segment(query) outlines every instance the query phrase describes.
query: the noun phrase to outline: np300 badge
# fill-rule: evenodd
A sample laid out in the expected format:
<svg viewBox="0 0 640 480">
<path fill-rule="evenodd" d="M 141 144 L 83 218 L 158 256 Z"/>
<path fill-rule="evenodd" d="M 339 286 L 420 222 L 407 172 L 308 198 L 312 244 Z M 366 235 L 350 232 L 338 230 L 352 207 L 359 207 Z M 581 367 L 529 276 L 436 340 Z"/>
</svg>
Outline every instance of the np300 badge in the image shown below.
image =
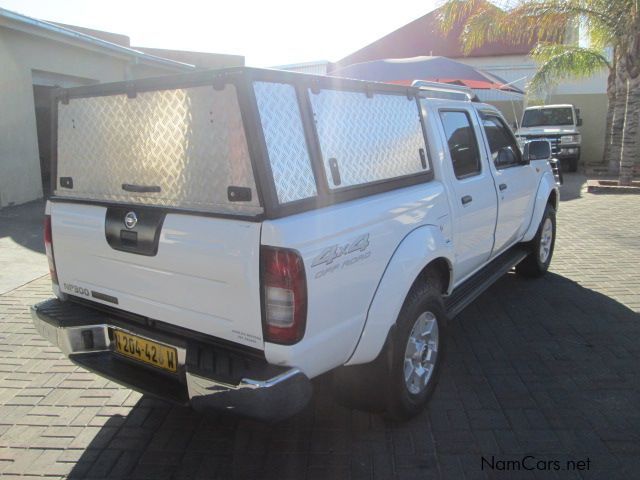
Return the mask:
<svg viewBox="0 0 640 480">
<path fill-rule="evenodd" d="M 127 229 L 130 229 L 134 228 L 137 224 L 138 220 L 136 213 L 132 211 L 126 214 L 124 220 L 125 225 Z"/>
</svg>

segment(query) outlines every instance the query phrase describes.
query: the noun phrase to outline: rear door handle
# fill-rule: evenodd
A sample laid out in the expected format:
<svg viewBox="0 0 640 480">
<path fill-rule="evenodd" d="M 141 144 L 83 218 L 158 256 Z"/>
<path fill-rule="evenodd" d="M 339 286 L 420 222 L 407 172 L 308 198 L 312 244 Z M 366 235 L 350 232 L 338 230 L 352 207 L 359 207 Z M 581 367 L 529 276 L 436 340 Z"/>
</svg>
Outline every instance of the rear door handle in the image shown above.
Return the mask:
<svg viewBox="0 0 640 480">
<path fill-rule="evenodd" d="M 148 185 L 126 184 L 122 184 L 122 189 L 128 192 L 139 193 L 157 193 L 161 192 L 161 187 L 154 185 Z"/>
<path fill-rule="evenodd" d="M 472 196 L 468 195 L 466 195 L 461 198 L 461 200 L 463 205 L 465 205 L 471 202 L 472 202 Z"/>
<path fill-rule="evenodd" d="M 329 161 L 330 171 L 331 173 L 334 186 L 339 186 L 341 183 L 341 178 L 337 160 L 336 158 L 330 158 Z"/>
<path fill-rule="evenodd" d="M 507 184 L 503 183 L 499 185 L 499 190 L 502 191 L 503 191 L 507 189 Z"/>
</svg>

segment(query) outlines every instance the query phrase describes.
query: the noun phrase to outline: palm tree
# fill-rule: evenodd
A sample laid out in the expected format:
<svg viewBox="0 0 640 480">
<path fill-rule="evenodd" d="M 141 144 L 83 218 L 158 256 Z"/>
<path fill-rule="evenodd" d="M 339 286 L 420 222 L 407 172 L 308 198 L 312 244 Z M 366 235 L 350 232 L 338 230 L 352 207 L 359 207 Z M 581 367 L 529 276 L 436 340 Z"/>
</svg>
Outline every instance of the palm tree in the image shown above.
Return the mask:
<svg viewBox="0 0 640 480">
<path fill-rule="evenodd" d="M 450 31 L 456 26 L 464 25 L 460 38 L 464 52 L 469 53 L 486 43 L 510 41 L 519 44 L 537 42 L 530 54 L 540 66 L 529 85 L 530 90 L 539 91 L 551 84 L 570 77 L 586 77 L 604 68 L 608 69 L 608 105 L 604 160 L 611 168 L 619 171 L 619 185 L 629 185 L 632 181 L 634 160 L 640 158 L 640 29 L 639 0 L 520 0 L 505 3 L 502 8 L 483 0 L 447 0 L 438 11 L 443 30 Z M 579 26 L 589 33 L 590 48 L 579 47 L 569 33 Z"/>
</svg>

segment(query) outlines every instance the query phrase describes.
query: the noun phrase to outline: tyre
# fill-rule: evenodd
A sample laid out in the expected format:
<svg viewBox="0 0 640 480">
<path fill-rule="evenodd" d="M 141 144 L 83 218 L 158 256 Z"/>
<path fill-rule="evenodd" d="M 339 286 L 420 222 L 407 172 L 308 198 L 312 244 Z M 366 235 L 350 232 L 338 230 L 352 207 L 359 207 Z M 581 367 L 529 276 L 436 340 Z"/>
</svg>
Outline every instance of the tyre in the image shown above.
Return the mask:
<svg viewBox="0 0 640 480">
<path fill-rule="evenodd" d="M 570 158 L 567 160 L 568 164 L 568 171 L 573 173 L 577 172 L 578 166 L 578 159 L 577 157 L 575 158 Z"/>
<path fill-rule="evenodd" d="M 389 370 L 388 374 L 390 387 L 388 391 L 386 412 L 389 417 L 398 420 L 406 420 L 418 414 L 423 410 L 434 390 L 440 373 L 445 348 L 447 316 L 442 298 L 439 278 L 434 275 L 428 275 L 425 282 L 418 283 L 409 293 L 397 320 L 395 333 L 389 345 Z"/>
<path fill-rule="evenodd" d="M 432 394 L 438 379 L 444 352 L 447 316 L 442 299 L 439 278 L 435 275 L 427 275 L 426 281 L 415 285 L 407 296 L 395 325 L 391 330 L 384 347 L 378 357 L 368 364 L 344 367 L 335 370 L 333 376 L 333 389 L 335 398 L 339 403 L 348 407 L 376 413 L 383 413 L 396 420 L 406 420 L 421 412 Z"/>
<path fill-rule="evenodd" d="M 550 264 L 554 250 L 556 231 L 556 215 L 555 210 L 552 205 L 547 204 L 540 224 L 537 232 L 533 240 L 526 245 L 532 251 L 527 257 L 516 266 L 516 273 L 526 277 L 539 277 L 546 273 Z"/>
</svg>

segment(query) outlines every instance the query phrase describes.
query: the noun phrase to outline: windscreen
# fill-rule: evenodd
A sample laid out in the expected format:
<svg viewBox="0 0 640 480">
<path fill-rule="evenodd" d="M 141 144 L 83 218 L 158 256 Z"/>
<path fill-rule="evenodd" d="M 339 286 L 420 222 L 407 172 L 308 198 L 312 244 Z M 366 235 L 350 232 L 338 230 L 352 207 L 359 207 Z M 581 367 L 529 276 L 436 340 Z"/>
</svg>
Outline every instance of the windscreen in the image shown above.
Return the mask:
<svg viewBox="0 0 640 480">
<path fill-rule="evenodd" d="M 57 196 L 109 202 L 142 204 L 217 213 L 255 215 L 263 212 L 258 197 L 235 87 L 227 83 L 223 90 L 207 86 L 140 92 L 131 98 L 124 94 L 69 99 L 68 104 L 60 103 L 58 107 L 57 181 L 55 192 Z"/>
<path fill-rule="evenodd" d="M 568 108 L 547 108 L 528 110 L 524 112 L 522 127 L 570 125 L 574 125 L 572 109 L 567 107 Z"/>
</svg>

